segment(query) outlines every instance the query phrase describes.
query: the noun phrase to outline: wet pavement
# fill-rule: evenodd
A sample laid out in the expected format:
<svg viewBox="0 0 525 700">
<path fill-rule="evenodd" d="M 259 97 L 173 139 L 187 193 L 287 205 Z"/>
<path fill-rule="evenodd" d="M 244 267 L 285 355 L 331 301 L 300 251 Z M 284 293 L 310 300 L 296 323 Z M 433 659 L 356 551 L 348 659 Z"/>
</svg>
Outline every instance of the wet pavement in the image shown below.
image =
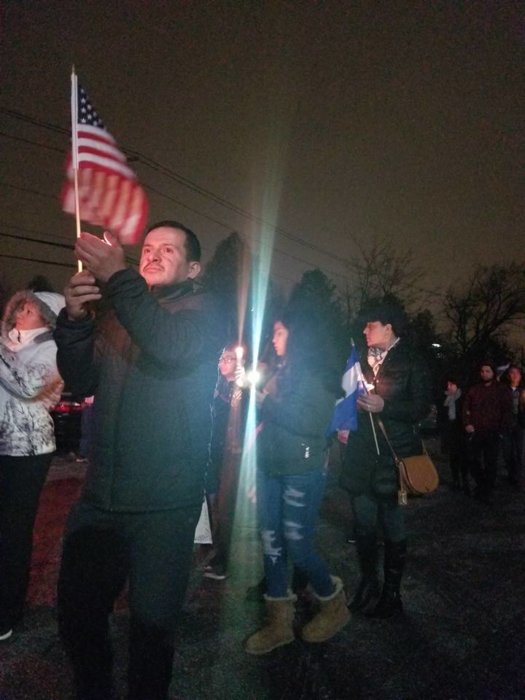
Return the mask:
<svg viewBox="0 0 525 700">
<path fill-rule="evenodd" d="M 512 490 L 501 473 L 494 504 L 490 507 L 451 489 L 447 483 L 448 470 L 438 458 L 442 484 L 437 492 L 423 499 L 411 499 L 406 511 L 410 534 L 408 562 L 402 588 L 405 611 L 403 617 L 379 622 L 355 615 L 346 628 L 328 643 L 312 646 L 299 640 L 264 657 L 250 657 L 243 652 L 242 642 L 256 628 L 263 612 L 261 604 L 245 602 L 246 589 L 258 581 L 261 573 L 260 550 L 253 521 L 238 527 L 231 576 L 223 582 L 204 579 L 196 567 L 193 572 L 178 634 L 171 698 L 179 700 L 393 699 L 525 699 L 525 495 Z M 0 700 L 60 700 L 72 697 L 70 672 L 57 636 L 54 605 L 54 586 L 60 554 L 60 537 L 66 512 L 80 489 L 84 466 L 63 458 L 55 460 L 41 501 L 30 598 L 24 623 L 9 641 L 0 644 Z M 319 531 L 319 549 L 330 564 L 332 572 L 342 577 L 350 593 L 357 583 L 358 571 L 354 547 L 346 541 L 352 529 L 347 498 L 337 485 L 337 464 L 331 468 Z M 126 649 L 128 616 L 123 602 L 112 618 L 116 682 L 120 697 L 125 698 Z M 308 601 L 301 601 L 296 618 L 298 629 L 310 614 Z M 428 447 L 436 455 L 436 443 L 430 440 Z"/>
</svg>

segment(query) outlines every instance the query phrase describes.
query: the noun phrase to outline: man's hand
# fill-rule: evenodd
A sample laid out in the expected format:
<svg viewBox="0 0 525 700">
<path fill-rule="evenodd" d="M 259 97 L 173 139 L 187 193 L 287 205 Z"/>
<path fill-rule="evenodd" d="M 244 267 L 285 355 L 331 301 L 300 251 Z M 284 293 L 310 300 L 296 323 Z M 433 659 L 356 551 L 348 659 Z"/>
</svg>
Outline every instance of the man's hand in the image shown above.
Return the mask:
<svg viewBox="0 0 525 700">
<path fill-rule="evenodd" d="M 73 321 L 80 321 L 87 317 L 89 313 L 87 306 L 89 302 L 100 300 L 102 296 L 96 282 L 94 275 L 88 270 L 84 270 L 75 274 L 70 280 L 64 290 L 64 294 L 66 302 L 66 310 L 69 319 Z"/>
<path fill-rule="evenodd" d="M 75 253 L 78 259 L 83 263 L 84 267 L 92 273 L 96 279 L 103 282 L 107 282 L 112 275 L 118 271 L 126 268 L 124 252 L 117 239 L 109 233 L 105 233 L 105 241 L 94 235 L 84 232 L 82 232 L 75 245 Z"/>
<path fill-rule="evenodd" d="M 470 424 L 465 426 L 465 431 L 469 434 L 471 434 L 475 432 L 475 429 L 473 425 Z"/>
<path fill-rule="evenodd" d="M 357 399 L 357 406 L 361 409 L 368 412 L 373 413 L 378 413 L 382 411 L 384 407 L 384 401 L 382 397 L 376 394 L 366 394 L 368 395 L 359 396 Z"/>
</svg>

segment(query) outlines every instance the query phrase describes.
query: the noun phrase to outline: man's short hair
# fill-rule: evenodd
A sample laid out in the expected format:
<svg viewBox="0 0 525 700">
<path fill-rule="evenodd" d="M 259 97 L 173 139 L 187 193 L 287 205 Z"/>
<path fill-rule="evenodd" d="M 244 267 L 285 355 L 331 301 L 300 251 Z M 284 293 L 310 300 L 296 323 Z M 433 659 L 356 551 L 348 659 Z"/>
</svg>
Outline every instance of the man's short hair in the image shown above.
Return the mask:
<svg viewBox="0 0 525 700">
<path fill-rule="evenodd" d="M 497 367 L 495 362 L 489 359 L 485 359 L 480 362 L 478 366 L 478 373 L 480 374 L 483 367 L 489 367 L 492 371 L 494 379 L 498 379 L 498 374 Z"/>
<path fill-rule="evenodd" d="M 390 324 L 396 336 L 400 337 L 406 334 L 408 327 L 408 319 L 406 314 L 401 306 L 393 303 L 383 302 L 374 303 L 362 309 L 359 315 L 359 319 L 362 325 L 366 325 L 367 322 L 372 322 L 379 321 L 382 325 Z"/>
<path fill-rule="evenodd" d="M 163 220 L 148 227 L 146 231 L 146 235 L 150 232 L 155 229 L 164 227 L 181 230 L 185 233 L 185 245 L 187 262 L 200 262 L 201 256 L 201 245 L 195 233 L 190 229 L 181 223 L 174 220 Z"/>
</svg>

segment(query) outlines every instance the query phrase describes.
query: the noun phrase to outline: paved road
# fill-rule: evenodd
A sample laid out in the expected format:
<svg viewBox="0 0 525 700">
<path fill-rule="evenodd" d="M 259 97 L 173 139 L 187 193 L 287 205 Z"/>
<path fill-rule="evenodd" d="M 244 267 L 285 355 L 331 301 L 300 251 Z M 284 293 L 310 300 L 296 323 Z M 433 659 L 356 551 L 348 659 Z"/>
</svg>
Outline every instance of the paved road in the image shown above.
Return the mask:
<svg viewBox="0 0 525 700">
<path fill-rule="evenodd" d="M 486 506 L 448 489 L 446 468 L 440 463 L 443 483 L 436 493 L 424 499 L 411 500 L 407 510 L 411 545 L 403 591 L 406 613 L 401 621 L 370 621 L 358 616 L 332 642 L 312 647 L 298 641 L 263 658 L 248 657 L 242 650 L 242 640 L 255 629 L 262 612 L 260 605 L 245 602 L 245 589 L 257 581 L 261 573 L 258 541 L 250 509 L 239 527 L 232 576 L 224 582 L 203 580 L 195 568 L 179 630 L 172 697 L 179 700 L 378 699 L 514 699 L 525 697 L 525 646 L 524 623 L 525 565 L 525 496 L 511 490 L 502 480 L 493 507 Z M 71 697 L 70 675 L 55 629 L 52 586 L 48 584 L 47 595 L 31 602 L 23 628 L 0 648 L 0 700 L 60 700 Z M 332 468 L 319 531 L 319 546 L 335 573 L 342 576 L 350 591 L 356 583 L 358 574 L 354 549 L 345 542 L 351 527 L 346 496 L 337 486 L 337 469 Z M 51 496 L 45 508 L 62 508 L 78 492 L 83 466 L 56 460 L 47 488 Z M 127 611 L 121 607 L 112 620 L 115 645 L 117 686 L 123 694 L 126 659 Z M 56 532 L 45 567 L 56 574 L 60 545 Z M 300 605 L 297 616 L 298 627 L 309 614 L 307 604 Z"/>
</svg>

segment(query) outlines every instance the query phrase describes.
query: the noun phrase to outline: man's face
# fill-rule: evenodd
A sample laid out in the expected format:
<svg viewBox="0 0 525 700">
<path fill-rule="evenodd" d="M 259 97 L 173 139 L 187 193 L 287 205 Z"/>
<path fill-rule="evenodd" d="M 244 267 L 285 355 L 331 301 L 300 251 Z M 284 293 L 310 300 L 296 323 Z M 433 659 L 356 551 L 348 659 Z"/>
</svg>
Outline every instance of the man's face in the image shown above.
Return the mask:
<svg viewBox="0 0 525 700">
<path fill-rule="evenodd" d="M 369 321 L 363 330 L 364 335 L 365 335 L 368 347 L 377 347 L 383 350 L 387 349 L 392 341 L 393 333 L 391 324 L 384 325 L 379 321 Z"/>
<path fill-rule="evenodd" d="M 200 271 L 200 263 L 187 260 L 186 241 L 186 235 L 184 231 L 168 227 L 161 227 L 152 230 L 146 236 L 142 249 L 139 268 L 140 273 L 150 287 L 156 285 L 165 286 L 184 282 L 187 278 L 194 279 Z"/>
<path fill-rule="evenodd" d="M 518 387 L 521 382 L 522 376 L 521 371 L 516 367 L 511 367 L 508 373 L 510 382 L 512 387 Z"/>
<path fill-rule="evenodd" d="M 491 367 L 487 365 L 483 365 L 480 370 L 480 376 L 482 381 L 487 383 L 491 382 L 494 378 L 494 373 Z"/>
</svg>

